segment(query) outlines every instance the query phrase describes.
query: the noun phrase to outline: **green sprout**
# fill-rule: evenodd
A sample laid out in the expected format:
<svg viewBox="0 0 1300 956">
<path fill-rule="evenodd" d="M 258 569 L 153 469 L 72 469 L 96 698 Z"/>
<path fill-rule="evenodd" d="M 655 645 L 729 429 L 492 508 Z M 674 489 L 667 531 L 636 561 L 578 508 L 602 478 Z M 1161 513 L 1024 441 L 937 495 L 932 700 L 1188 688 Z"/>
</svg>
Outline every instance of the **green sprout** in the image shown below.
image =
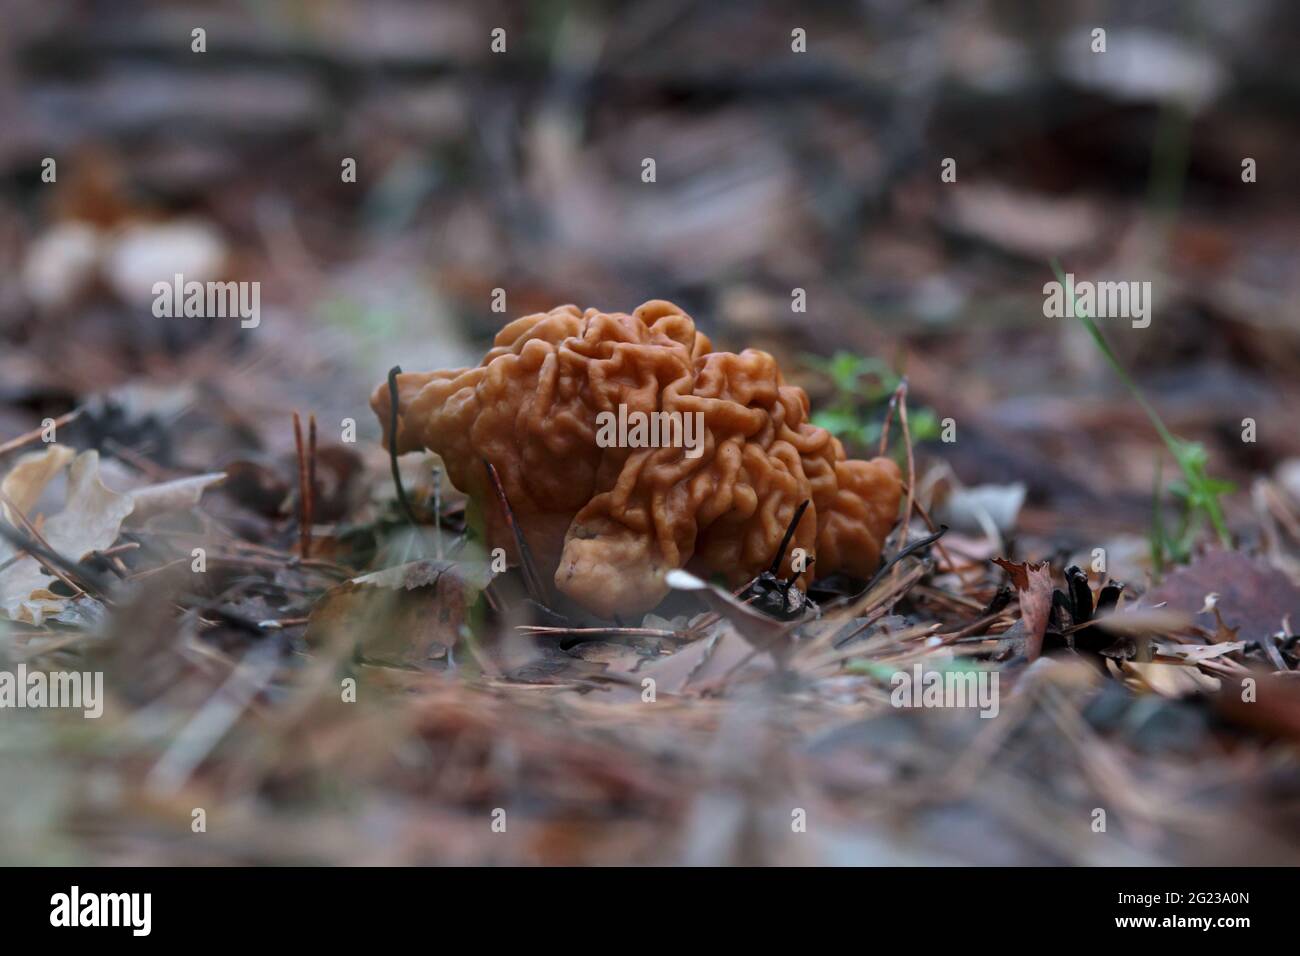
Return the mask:
<svg viewBox="0 0 1300 956">
<path fill-rule="evenodd" d="M 805 364 L 825 375 L 833 385 L 834 395 L 829 405 L 813 414 L 811 422 L 853 446 L 867 449 L 879 443 L 885 407 L 902 379 L 881 359 L 840 350 L 828 358 L 811 355 L 801 356 Z M 909 431 L 914 442 L 921 442 L 939 436 L 940 421 L 930 408 L 909 409 Z"/>
<path fill-rule="evenodd" d="M 1152 550 L 1155 568 L 1159 574 L 1166 550 L 1174 561 L 1187 561 L 1193 543 L 1208 519 L 1223 547 L 1230 548 L 1232 543 L 1219 497 L 1235 490 L 1235 486 L 1229 482 L 1210 477 L 1208 473 L 1208 453 L 1201 443 L 1184 440 L 1171 433 L 1118 359 L 1091 316 L 1081 312 L 1071 293 L 1069 305 L 1071 315 L 1082 324 L 1117 375 L 1149 419 L 1176 462 L 1183 478 L 1170 484 L 1169 491 L 1183 501 L 1184 510 L 1179 532 L 1174 538 L 1166 535 L 1161 510 L 1158 470 L 1153 515 Z M 1065 288 L 1066 280 L 1059 262 L 1054 258 L 1051 265 L 1058 282 Z"/>
</svg>

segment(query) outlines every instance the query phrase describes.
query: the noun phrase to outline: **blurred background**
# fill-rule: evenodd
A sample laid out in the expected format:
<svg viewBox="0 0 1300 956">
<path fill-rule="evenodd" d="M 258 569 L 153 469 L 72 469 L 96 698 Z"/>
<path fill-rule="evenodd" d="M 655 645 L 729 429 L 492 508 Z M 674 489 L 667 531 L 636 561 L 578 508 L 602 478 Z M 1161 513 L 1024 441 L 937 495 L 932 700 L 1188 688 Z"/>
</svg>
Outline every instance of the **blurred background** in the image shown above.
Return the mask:
<svg viewBox="0 0 1300 956">
<path fill-rule="evenodd" d="M 1084 327 L 1042 313 L 1053 260 L 1079 278 L 1152 282 L 1151 326 L 1098 320 L 1116 355 L 1173 432 L 1203 445 L 1212 475 L 1236 486 L 1223 502 L 1238 539 L 1297 569 L 1277 538 L 1300 495 L 1300 216 L 1294 170 L 1300 134 L 1300 6 L 1280 0 L 997 2 L 482 2 L 388 0 L 168 3 L 3 0 L 0 80 L 0 442 L 84 406 L 65 440 L 99 450 L 105 466 L 162 476 L 225 470 L 235 461 L 283 462 L 294 450 L 291 412 L 315 413 L 325 442 L 337 443 L 344 419 L 357 421 L 356 458 L 385 468 L 367 395 L 394 363 L 412 371 L 474 363 L 505 319 L 569 303 L 627 312 L 651 297 L 679 303 L 720 348 L 766 347 L 811 394 L 820 419 L 858 453 L 875 448 L 889 395 L 906 375 L 918 474 L 928 499 L 958 525 L 971 498 L 1032 557 L 1064 557 L 1106 546 L 1115 576 L 1141 582 L 1192 548 L 1193 536 L 1152 551 L 1152 501 L 1178 511 L 1174 460 Z M 154 317 L 151 283 L 174 274 L 261 283 L 261 324 Z M 655 859 L 651 831 L 624 831 L 627 846 L 536 846 L 527 860 Z M 405 860 L 394 840 L 314 848 L 307 834 L 275 859 Z M 1062 846 L 970 851 L 982 863 L 1079 860 Z M 820 861 L 935 860 L 849 840 Z M 21 805 L 38 817 L 69 800 L 64 778 L 39 791 L 24 777 Z M 17 854 L 24 859 L 78 859 L 80 850 L 54 836 Z M 128 849 L 110 840 L 96 859 L 187 859 L 182 851 Z M 695 861 L 728 859 L 695 832 Z M 252 836 L 222 859 L 260 859 Z M 468 842 L 450 857 L 484 859 Z M 1256 441 L 1241 440 L 1245 418 L 1256 422 Z"/>
<path fill-rule="evenodd" d="M 1283 411 L 1297 407 L 1297 203 L 1287 161 L 1296 148 L 1298 12 L 1288 3 L 915 2 L 809 3 L 69 3 L 8 1 L 0 75 L 0 200 L 2 432 L 18 432 L 96 392 L 136 381 L 215 388 L 225 401 L 286 405 L 309 396 L 318 413 L 349 413 L 375 434 L 360 398 L 398 359 L 408 368 L 446 367 L 474 360 L 504 319 L 568 302 L 626 312 L 650 297 L 682 305 L 722 347 L 769 347 L 798 380 L 801 355 L 850 351 L 908 375 L 914 403 L 959 426 L 947 460 L 965 483 L 1025 481 L 1030 508 L 1070 509 L 1121 531 L 1149 509 L 1156 459 L 1151 428 L 1080 327 L 1041 313 L 1053 257 L 1080 278 L 1150 280 L 1156 300 L 1150 329 L 1106 323 L 1109 339 L 1176 432 L 1209 443 L 1218 471 L 1241 481 L 1300 452 L 1300 436 Z M 143 276 L 172 274 L 260 281 L 265 320 L 257 330 L 153 318 Z M 806 381 L 821 407 L 835 403 L 826 382 Z M 1239 440 L 1244 416 L 1258 421 L 1258 442 Z M 57 183 L 41 181 L 43 158 L 57 160 Z M 206 53 L 191 51 L 194 27 L 206 30 Z M 343 159 L 356 159 L 356 183 L 342 182 Z M 494 28 L 505 29 L 506 53 L 491 52 Z M 1255 160 L 1257 181 L 1242 182 L 1243 159 Z M 1106 53 L 1092 53 L 1095 28 L 1105 29 Z M 642 182 L 643 159 L 655 159 L 655 183 Z M 806 292 L 806 313 L 791 310 L 793 290 Z M 505 317 L 491 310 L 496 288 L 505 291 Z M 792 52 L 794 30 L 804 30 L 807 53 Z M 950 157 L 957 181 L 940 181 Z"/>
</svg>

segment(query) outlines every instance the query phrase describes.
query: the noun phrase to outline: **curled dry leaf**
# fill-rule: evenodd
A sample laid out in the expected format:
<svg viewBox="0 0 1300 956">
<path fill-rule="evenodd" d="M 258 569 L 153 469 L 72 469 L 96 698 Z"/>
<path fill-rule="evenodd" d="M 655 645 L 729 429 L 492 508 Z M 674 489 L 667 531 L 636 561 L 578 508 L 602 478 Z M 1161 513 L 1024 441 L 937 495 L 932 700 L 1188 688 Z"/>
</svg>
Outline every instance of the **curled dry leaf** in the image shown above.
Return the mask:
<svg viewBox="0 0 1300 956">
<path fill-rule="evenodd" d="M 110 489 L 101 481 L 98 451 L 78 453 L 57 443 L 40 452 L 22 456 L 0 484 L 6 496 L 35 524 L 39 518 L 31 513 L 48 486 L 67 467 L 68 480 L 63 510 L 41 523 L 41 533 L 51 550 L 74 564 L 92 552 L 111 548 L 128 518 L 136 522 L 163 512 L 189 509 L 197 505 L 204 489 L 221 479 L 222 474 L 210 474 L 147 486 L 125 494 Z M 9 618 L 40 626 L 47 616 L 62 614 L 69 605 L 69 599 L 50 590 L 56 578 L 47 573 L 37 559 L 25 555 L 10 541 L 0 541 L 0 607 Z M 5 506 L 4 518 L 20 529 L 23 523 Z"/>
<path fill-rule="evenodd" d="M 26 516 L 36 504 L 49 482 L 67 466 L 75 456 L 75 452 L 65 446 L 50 444 L 43 451 L 24 454 L 18 459 L 0 484 L 5 496 Z M 0 505 L 4 518 L 12 523 L 18 523 L 8 504 Z"/>
<path fill-rule="evenodd" d="M 44 534 L 53 551 L 73 561 L 79 561 L 91 552 L 108 548 L 116 540 L 123 522 L 134 510 L 133 497 L 110 490 L 100 479 L 98 451 L 86 451 L 77 456 L 69 468 L 66 504 L 63 510 L 46 522 Z"/>
<path fill-rule="evenodd" d="M 159 514 L 188 510 L 198 505 L 204 491 L 225 478 L 225 472 L 214 472 L 150 485 L 130 491 L 130 497 L 134 504 L 129 523 L 135 525 Z"/>
<path fill-rule="evenodd" d="M 1007 572 L 1018 593 L 1024 630 L 1024 654 L 1031 662 L 1041 654 L 1044 635 L 1051 611 L 1053 586 L 1050 569 L 1045 561 L 1038 564 L 1010 561 L 999 557 L 992 560 Z"/>
<path fill-rule="evenodd" d="M 69 468 L 66 502 L 62 511 L 45 522 L 42 533 L 50 549 L 74 563 L 91 552 L 108 548 L 116 540 L 123 522 L 133 509 L 131 497 L 108 489 L 100 479 L 98 452 L 88 451 L 74 457 Z M 30 556 L 21 556 L 13 544 L 7 541 L 0 544 L 0 608 L 12 619 L 39 625 L 47 615 L 60 613 L 69 602 L 50 590 L 56 579 L 43 570 L 40 562 Z M 73 457 L 71 450 L 54 446 L 39 455 L 27 456 L 15 466 L 14 471 L 22 470 L 12 483 L 23 498 L 10 497 L 18 504 L 34 505 L 46 486 Z M 7 494 L 14 474 L 12 470 L 3 483 Z"/>
</svg>

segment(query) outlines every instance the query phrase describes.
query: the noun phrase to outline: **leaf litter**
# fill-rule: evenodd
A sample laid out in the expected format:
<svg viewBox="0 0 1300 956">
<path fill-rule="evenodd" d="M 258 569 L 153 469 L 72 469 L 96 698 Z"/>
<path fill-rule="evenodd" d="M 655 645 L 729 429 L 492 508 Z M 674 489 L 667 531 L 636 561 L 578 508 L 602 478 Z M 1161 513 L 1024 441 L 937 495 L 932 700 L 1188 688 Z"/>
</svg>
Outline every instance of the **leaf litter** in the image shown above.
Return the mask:
<svg viewBox="0 0 1300 956">
<path fill-rule="evenodd" d="M 794 602 L 777 577 L 729 592 L 684 571 L 671 574 L 672 595 L 641 622 L 564 619 L 517 567 L 499 573 L 476 548 L 455 496 L 434 506 L 433 486 L 417 481 L 399 504 L 386 457 L 373 455 L 364 472 L 375 493 L 308 537 L 301 533 L 307 460 L 235 468 L 257 480 L 223 484 L 224 472 L 184 475 L 114 493 L 101 481 L 98 455 L 55 446 L 14 460 L 2 485 L 16 509 L 5 544 L 14 559 L 0 574 L 9 599 L 5 655 L 54 667 L 80 658 L 110 674 L 111 700 L 97 734 L 59 759 L 86 772 L 113 751 L 136 756 L 112 769 L 117 797 L 94 812 L 125 820 L 148 806 L 154 823 L 130 851 L 148 857 L 193 804 L 210 807 L 232 838 L 191 852 L 207 862 L 328 862 L 361 851 L 352 830 L 337 832 L 341 813 L 390 822 L 402 834 L 364 857 L 379 862 L 835 861 L 851 851 L 872 860 L 1090 862 L 1100 853 L 1136 862 L 1277 855 L 1255 820 L 1233 828 L 1240 840 L 1183 841 L 1190 821 L 1213 811 L 1206 784 L 1151 759 L 1151 743 L 1183 727 L 1166 752 L 1197 752 L 1208 774 L 1242 782 L 1232 763 L 1299 732 L 1291 596 L 1271 569 L 1235 553 L 1208 553 L 1140 595 L 1073 566 L 1057 575 L 1048 561 L 957 559 L 937 554 L 946 529 L 898 528 L 874 582 L 820 582 Z M 1001 719 L 983 722 L 969 709 L 900 709 L 890 703 L 896 675 L 917 666 L 945 674 L 999 673 Z M 21 549 L 37 527 L 67 580 L 108 581 L 99 597 L 68 592 L 43 558 Z M 483 823 L 492 807 L 504 807 L 526 842 L 503 859 Z M 832 838 L 793 844 L 787 835 L 793 806 L 831 822 Z M 1116 834 L 1102 851 L 1087 826 L 1087 806 L 1115 807 Z M 1234 705 L 1232 683 L 1250 676 L 1267 708 Z M 87 832 L 77 844 L 94 859 L 117 859 L 120 852 Z M 38 505 L 66 471 L 64 504 L 48 518 Z M 222 794 L 254 794 L 262 810 L 240 815 Z M 264 490 L 279 483 L 289 496 L 272 507 Z M 192 573 L 194 548 L 205 551 L 207 571 Z M 77 607 L 103 601 L 100 614 L 77 614 Z"/>
<path fill-rule="evenodd" d="M 0 624 L 4 664 L 104 669 L 111 698 L 100 721 L 8 715 L 0 723 L 0 855 L 5 862 L 188 863 L 1294 863 L 1300 715 L 1293 587 L 1300 574 L 1300 446 L 1287 422 L 1296 402 L 1294 224 L 1266 174 L 1222 216 L 1198 197 L 1230 194 L 1223 158 L 1260 153 L 1261 171 L 1286 161 L 1257 131 L 1283 97 L 1243 127 L 1228 96 L 1199 117 L 1185 145 L 1193 172 L 1179 221 L 1142 210 L 1127 187 L 1133 138 L 1169 91 L 1130 82 L 1124 109 L 1092 118 L 1083 150 L 1070 123 L 1049 130 L 1016 104 L 1048 78 L 1018 67 L 985 92 L 997 115 L 967 125 L 962 190 L 899 180 L 861 160 L 922 133 L 933 138 L 982 73 L 954 58 L 868 111 L 879 77 L 831 79 L 846 107 L 825 96 L 827 78 L 792 75 L 773 116 L 747 70 L 753 36 L 733 29 L 727 82 L 693 73 L 726 11 L 700 4 L 698 30 L 648 31 L 609 24 L 611 48 L 655 47 L 638 79 L 653 116 L 609 82 L 520 126 L 548 149 L 518 149 L 508 133 L 475 138 L 459 115 L 477 112 L 447 38 L 477 31 L 469 8 L 375 32 L 322 20 L 321 62 L 333 69 L 379 68 L 393 50 L 357 40 L 383 33 L 413 65 L 374 89 L 363 168 L 493 169 L 490 176 L 385 179 L 370 230 L 283 164 L 246 161 L 267 151 L 247 96 L 217 96 L 203 145 L 178 121 L 155 128 L 162 151 L 115 148 L 61 162 L 54 220 L 27 243 L 14 206 L 0 241 L 31 294 L 4 299 L 0 475 L 12 475 L 47 408 L 63 449 L 98 453 L 103 484 L 135 505 L 114 533 L 111 498 L 79 518 L 65 492 L 69 459 L 3 523 L 1 575 L 21 565 L 53 613 Z M 336 445 L 335 422 L 362 418 L 362 386 L 308 345 L 335 335 L 373 378 L 396 358 L 421 367 L 455 366 L 503 274 L 517 315 L 566 301 L 581 289 L 626 302 L 631 289 L 688 290 L 731 343 L 873 355 L 911 339 L 908 386 L 918 398 L 906 451 L 917 516 L 887 549 L 897 561 L 875 582 L 818 581 L 793 621 L 763 622 L 711 589 L 677 592 L 641 621 L 564 620 L 515 568 L 480 583 L 473 514 L 428 458 L 400 463 L 409 510 L 397 505 L 390 466 L 373 433 Z M 1056 254 L 1099 274 L 1124 272 L 1156 250 L 1173 320 L 1114 343 L 1114 358 L 1135 359 L 1171 432 L 1199 439 L 1249 492 L 1251 513 L 1224 511 L 1197 448 L 1170 440 L 1164 458 L 1183 474 L 1182 498 L 1220 541 L 1221 559 L 1178 532 L 1151 543 L 1165 576 L 1147 560 L 1146 519 L 1171 507 L 1136 460 L 1149 461 L 1147 411 L 1089 365 L 1096 355 L 1038 317 L 1041 257 Z M 148 322 L 113 297 L 140 293 L 124 266 L 180 247 L 196 270 L 217 251 L 251 261 L 287 295 L 250 345 L 215 325 Z M 40 39 L 42 68 L 15 72 L 40 101 L 90 97 L 102 109 L 54 111 L 26 131 L 50 150 L 86 138 L 75 117 L 94 114 L 112 143 L 140 141 L 139 96 L 98 97 L 95 74 L 65 75 L 47 65 L 105 51 L 93 39 L 121 34 L 108 4 L 96 31 L 15 23 L 17 44 Z M 891 676 L 918 661 L 950 674 L 978 667 L 1001 677 L 1001 714 L 891 707 Z M 282 58 L 254 56 L 257 83 L 280 92 L 271 127 L 312 130 L 340 93 Z M 625 183 L 627 123 L 648 123 L 671 168 L 705 171 L 661 183 L 670 211 Z M 430 72 L 442 76 L 434 120 L 387 134 L 392 93 L 420 95 Z M 1014 19 L 973 17 L 960 25 L 979 44 L 1030 55 L 1036 43 Z M 814 323 L 790 318 L 788 279 L 814 273 L 827 280 Z M 166 56 L 145 59 L 182 98 L 149 106 L 183 121 L 190 80 Z M 922 402 L 960 423 L 960 442 L 923 448 Z M 884 409 L 852 401 L 841 426 L 874 445 Z M 181 383 L 108 404 L 90 397 L 126 379 Z M 839 30 L 847 55 L 883 63 L 872 32 Z M 496 90 L 508 111 L 534 98 L 536 70 Z M 1278 46 L 1246 44 L 1265 93 Z M 954 526 L 940 541 L 900 558 L 906 545 L 935 532 L 927 516 Z M 392 287 L 414 292 L 411 321 L 393 320 Z M 265 37 L 234 21 L 228 43 L 261 50 Z M 1234 424 L 1259 415 L 1263 442 L 1245 446 Z M 1020 586 L 990 559 L 1040 568 Z M 144 488 L 175 482 L 160 508 L 146 513 Z M 285 157 L 306 169 L 318 160 L 284 140 Z M 674 116 L 702 92 L 720 108 Z M 508 839 L 488 826 L 495 808 L 509 814 Z M 1105 543 L 1110 573 L 1090 569 L 1097 542 Z M 52 538 L 62 512 L 81 541 Z M 123 80 L 139 72 L 138 56 L 118 56 Z M 939 466 L 948 466 L 948 496 L 932 493 Z M 1107 833 L 1090 828 L 1096 806 L 1109 810 Z M 144 197 L 173 196 L 184 220 Z M 190 829 L 197 806 L 208 810 L 208 833 Z M 807 813 L 808 832 L 791 831 L 793 809 Z M 800 137 L 768 136 L 773 117 Z M 793 216 L 807 191 L 818 214 Z M 292 411 L 305 411 L 299 455 Z"/>
</svg>

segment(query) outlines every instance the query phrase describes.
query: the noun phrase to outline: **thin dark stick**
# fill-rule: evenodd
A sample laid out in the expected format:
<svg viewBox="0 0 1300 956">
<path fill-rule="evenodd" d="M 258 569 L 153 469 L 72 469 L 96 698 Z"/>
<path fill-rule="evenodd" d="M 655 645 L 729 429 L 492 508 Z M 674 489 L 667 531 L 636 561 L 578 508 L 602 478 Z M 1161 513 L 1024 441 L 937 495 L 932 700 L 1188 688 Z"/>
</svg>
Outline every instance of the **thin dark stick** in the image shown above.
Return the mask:
<svg viewBox="0 0 1300 956">
<path fill-rule="evenodd" d="M 929 635 L 933 637 L 939 637 L 944 644 L 952 644 L 966 640 L 978 635 L 980 639 L 984 639 L 984 635 L 988 628 L 1003 616 L 1003 612 L 999 611 L 981 617 L 956 631 L 949 634 Z"/>
<path fill-rule="evenodd" d="M 778 551 L 769 570 L 772 575 L 777 576 L 796 529 L 810 504 L 810 499 L 805 499 L 798 507 L 784 534 Z"/>
<path fill-rule="evenodd" d="M 314 413 L 309 418 L 309 438 L 308 442 L 305 523 L 306 530 L 305 537 L 305 545 L 302 557 L 306 559 L 310 558 L 313 540 L 315 503 L 317 442 L 317 423 Z"/>
<path fill-rule="evenodd" d="M 912 512 L 914 508 L 921 516 L 930 530 L 934 532 L 936 527 L 926 510 L 915 498 L 915 466 L 906 406 L 908 383 L 905 375 L 891 396 L 888 412 L 882 427 L 879 455 L 883 457 L 887 448 L 890 426 L 896 407 L 899 412 L 907 452 L 908 478 L 906 483 L 907 495 L 907 506 L 902 519 L 903 526 L 901 543 L 906 545 Z M 937 546 L 944 559 L 964 584 L 966 580 L 965 576 L 952 559 L 940 540 Z"/>
<path fill-rule="evenodd" d="M 882 428 L 878 451 L 878 457 L 883 457 L 887 449 L 892 421 L 899 398 L 900 391 L 903 387 L 902 381 L 891 395 L 885 418 L 882 424 Z"/>
<path fill-rule="evenodd" d="M 21 509 L 8 494 L 0 489 L 0 501 L 12 511 L 13 515 L 23 526 L 26 531 L 37 543 L 53 553 L 53 550 L 39 531 L 23 513 Z M 85 590 L 76 584 L 56 565 L 51 565 L 50 569 L 61 581 L 75 592 L 73 596 L 79 596 Z"/>
<path fill-rule="evenodd" d="M 442 471 L 440 467 L 435 467 L 432 472 L 433 480 L 433 491 L 435 523 L 435 555 L 438 560 L 443 560 L 442 513 L 442 498 L 441 494 L 442 482 Z"/>
<path fill-rule="evenodd" d="M 906 451 L 906 461 L 908 470 L 907 493 L 907 498 L 902 525 L 902 536 L 900 544 L 906 545 L 910 528 L 910 522 L 914 500 L 915 470 L 913 451 L 908 420 L 907 405 L 908 379 L 904 376 L 901 380 L 897 390 L 898 398 L 898 412 L 903 434 Z"/>
<path fill-rule="evenodd" d="M 41 437 L 46 427 L 42 426 L 0 444 L 0 455 L 24 446 Z M 53 424 L 56 429 L 76 419 L 83 412 L 80 407 L 54 420 Z"/>
<path fill-rule="evenodd" d="M 924 574 L 924 565 L 916 565 L 895 582 L 891 590 L 882 595 L 874 605 L 872 610 L 859 620 L 850 632 L 833 639 L 833 646 L 838 649 L 843 647 L 872 625 L 884 617 Z M 871 592 L 876 583 L 875 578 L 863 593 Z"/>
<path fill-rule="evenodd" d="M 389 437 L 390 467 L 399 502 L 408 520 L 413 527 L 417 524 L 415 516 L 404 489 L 399 471 L 397 459 L 398 397 L 397 375 L 401 374 L 401 366 L 395 366 L 389 370 L 387 378 L 390 402 Z"/>
<path fill-rule="evenodd" d="M 605 635 L 622 635 L 659 637 L 685 640 L 684 634 L 677 631 L 657 628 L 639 627 L 562 627 L 535 625 L 516 625 L 516 630 L 531 634 Z"/>
<path fill-rule="evenodd" d="M 871 590 L 896 564 L 909 555 L 938 541 L 949 529 L 947 525 L 940 525 L 938 531 L 933 534 L 910 543 L 882 565 L 865 588 L 864 593 Z"/>
<path fill-rule="evenodd" d="M 308 557 L 308 550 L 309 546 L 308 537 L 309 533 L 307 519 L 307 467 L 301 423 L 299 414 L 295 411 L 293 415 L 293 421 L 297 458 L 299 494 L 299 556 L 304 559 Z"/>
<path fill-rule="evenodd" d="M 544 606 L 549 607 L 549 593 L 538 573 L 524 535 L 516 520 L 495 467 L 485 459 L 484 464 L 491 484 L 502 509 L 506 522 L 514 537 L 520 556 L 526 586 L 531 598 Z"/>
<path fill-rule="evenodd" d="M 965 569 L 958 566 L 940 539 L 936 544 L 937 549 L 962 583 L 966 583 Z M 913 499 L 913 508 L 920 515 L 931 532 L 937 531 L 937 527 L 926 509 L 922 505 L 919 500 Z"/>
<path fill-rule="evenodd" d="M 4 521 L 0 521 L 0 535 L 38 560 L 56 576 L 75 589 L 88 593 L 107 603 L 106 598 L 107 586 L 97 574 L 65 558 L 47 546 L 25 535 Z M 70 580 L 64 579 L 65 573 Z"/>
</svg>

